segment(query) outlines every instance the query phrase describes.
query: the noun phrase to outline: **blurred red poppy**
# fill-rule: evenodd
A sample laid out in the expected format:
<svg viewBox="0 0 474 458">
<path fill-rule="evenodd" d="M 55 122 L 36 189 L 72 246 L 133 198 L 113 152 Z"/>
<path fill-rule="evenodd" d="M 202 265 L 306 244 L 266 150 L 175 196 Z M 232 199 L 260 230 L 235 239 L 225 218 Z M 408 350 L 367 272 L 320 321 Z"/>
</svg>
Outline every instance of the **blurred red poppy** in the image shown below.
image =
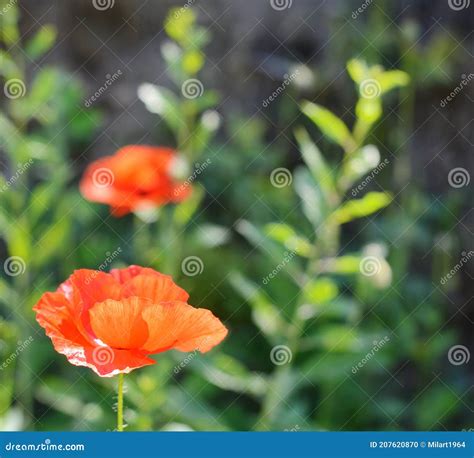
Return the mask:
<svg viewBox="0 0 474 458">
<path fill-rule="evenodd" d="M 66 356 L 71 364 L 92 368 L 99 376 L 109 377 L 122 373 L 127 373 L 137 368 L 156 363 L 149 355 L 173 349 L 185 352 L 198 350 L 203 353 L 208 351 L 223 340 L 229 331 L 209 310 L 195 308 L 187 304 L 188 294 L 174 283 L 170 277 L 149 268 L 131 266 L 124 269 L 114 269 L 109 273 L 85 269 L 77 270 L 54 292 L 45 292 L 34 308 L 36 318 L 52 341 L 56 351 Z"/>
<path fill-rule="evenodd" d="M 154 208 L 173 202 L 179 202 L 185 199 L 191 192 L 191 184 L 181 182 L 173 176 L 173 167 L 179 159 L 177 152 L 169 148 L 138 145 L 129 145 L 120 149 L 112 156 L 107 156 L 99 159 L 88 166 L 80 182 L 80 189 L 83 196 L 90 201 L 108 204 L 113 215 L 121 216 L 133 211 Z"/>
</svg>

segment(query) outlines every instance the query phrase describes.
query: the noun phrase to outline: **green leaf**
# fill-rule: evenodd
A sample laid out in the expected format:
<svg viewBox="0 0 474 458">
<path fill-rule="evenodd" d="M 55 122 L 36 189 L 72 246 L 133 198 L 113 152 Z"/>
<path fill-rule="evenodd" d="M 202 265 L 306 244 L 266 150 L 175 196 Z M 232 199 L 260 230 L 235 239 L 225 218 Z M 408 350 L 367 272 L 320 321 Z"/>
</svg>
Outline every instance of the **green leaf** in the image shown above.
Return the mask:
<svg viewBox="0 0 474 458">
<path fill-rule="evenodd" d="M 255 324 L 266 337 L 272 342 L 276 342 L 278 337 L 284 334 L 289 325 L 283 320 L 281 311 L 277 309 L 263 292 L 262 288 L 247 279 L 239 272 L 232 272 L 230 275 L 230 282 L 234 289 L 248 302 L 252 309 L 252 319 Z"/>
<path fill-rule="evenodd" d="M 361 120 L 370 125 L 376 122 L 381 116 L 383 112 L 382 103 L 380 97 L 369 98 L 361 97 L 358 101 L 356 105 L 356 116 Z"/>
<path fill-rule="evenodd" d="M 346 67 L 349 74 L 353 81 L 359 85 L 362 81 L 366 79 L 368 74 L 369 70 L 365 62 L 361 60 L 357 59 L 352 59 L 347 63 Z"/>
<path fill-rule="evenodd" d="M 321 260 L 319 266 L 321 271 L 331 273 L 339 274 L 343 275 L 358 274 L 360 271 L 360 267 L 361 257 L 358 255 L 347 255 L 334 258 L 329 258 Z"/>
<path fill-rule="evenodd" d="M 51 25 L 46 25 L 41 27 L 37 33 L 25 44 L 25 52 L 32 60 L 36 60 L 42 56 L 51 49 L 55 42 L 57 34 L 55 27 Z"/>
<path fill-rule="evenodd" d="M 15 62 L 6 51 L 0 50 L 0 75 L 3 76 L 6 80 L 11 79 L 22 79 L 22 73 L 20 69 Z"/>
<path fill-rule="evenodd" d="M 188 75 L 193 76 L 197 74 L 203 67 L 205 62 L 205 58 L 203 53 L 199 51 L 195 50 L 191 50 L 183 54 L 182 60 L 182 65 L 184 73 Z"/>
<path fill-rule="evenodd" d="M 356 151 L 347 157 L 342 170 L 341 182 L 343 189 L 347 189 L 350 185 L 360 178 L 364 176 L 369 172 L 377 168 L 380 162 L 380 154 L 378 148 L 373 145 L 366 145 Z M 386 162 L 384 162 L 385 166 Z M 371 179 L 373 179 L 373 175 Z"/>
<path fill-rule="evenodd" d="M 312 177 L 307 169 L 303 167 L 298 167 L 294 173 L 294 188 L 302 202 L 302 210 L 306 217 L 316 229 L 323 220 L 323 216 L 326 212 L 326 207 L 324 199 L 318 187 L 316 186 Z"/>
<path fill-rule="evenodd" d="M 322 278 L 312 280 L 305 286 L 304 291 L 305 300 L 313 304 L 324 304 L 330 302 L 338 296 L 339 292 L 338 288 L 335 282 L 328 278 Z"/>
<path fill-rule="evenodd" d="M 329 201 L 336 191 L 333 174 L 327 164 L 322 154 L 316 145 L 311 140 L 306 130 L 302 128 L 298 128 L 295 132 L 295 137 L 299 145 L 303 159 L 313 176 L 317 185 L 319 186 L 324 194 L 327 201 Z"/>
<path fill-rule="evenodd" d="M 186 44 L 189 34 L 196 22 L 196 16 L 192 9 L 180 7 L 182 8 L 172 8 L 169 12 L 164 25 L 165 33 L 171 38 L 181 44 Z"/>
<path fill-rule="evenodd" d="M 171 91 L 164 87 L 147 83 L 139 85 L 138 92 L 138 97 L 145 105 L 148 111 L 160 115 L 165 121 L 174 134 L 178 132 L 182 125 L 183 121 L 179 108 L 180 104 L 179 98 Z"/>
<path fill-rule="evenodd" d="M 385 71 L 378 75 L 377 79 L 381 87 L 382 93 L 384 94 L 395 88 L 407 86 L 410 81 L 410 77 L 406 72 L 399 70 L 391 70 L 389 71 Z"/>
<path fill-rule="evenodd" d="M 335 220 L 340 224 L 343 224 L 352 221 L 352 220 L 370 215 L 387 206 L 392 200 L 390 194 L 382 192 L 369 192 L 362 199 L 351 200 L 340 206 L 330 217 Z"/>
<path fill-rule="evenodd" d="M 280 223 L 270 223 L 265 226 L 264 231 L 269 237 L 285 246 L 289 250 L 295 252 L 300 256 L 309 257 L 312 250 L 312 245 L 306 238 L 296 233 L 295 229 L 286 224 Z"/>
<path fill-rule="evenodd" d="M 289 255 L 288 253 L 282 253 L 280 247 L 275 244 L 267 235 L 261 232 L 258 228 L 248 221 L 244 220 L 240 220 L 235 226 L 238 232 L 246 238 L 250 243 L 269 257 L 275 264 L 277 266 L 284 263 L 284 269 L 282 269 L 296 284 L 301 285 L 303 280 L 303 274 L 295 262 L 285 262 Z"/>
<path fill-rule="evenodd" d="M 326 137 L 338 144 L 347 151 L 352 149 L 355 143 L 348 128 L 344 122 L 330 111 L 319 105 L 309 102 L 303 102 L 302 109 L 303 113 L 307 115 L 322 132 Z"/>
<path fill-rule="evenodd" d="M 63 219 L 54 223 L 45 229 L 35 243 L 37 248 L 34 255 L 31 260 L 33 266 L 37 267 L 41 267 L 57 257 L 69 244 L 69 239 L 71 231 L 70 219 Z"/>
<path fill-rule="evenodd" d="M 190 197 L 186 199 L 182 202 L 176 206 L 173 216 L 174 221 L 180 226 L 183 226 L 189 222 L 194 215 L 198 208 L 205 194 L 204 190 L 201 186 L 197 185 L 193 185 L 193 189 Z"/>
</svg>

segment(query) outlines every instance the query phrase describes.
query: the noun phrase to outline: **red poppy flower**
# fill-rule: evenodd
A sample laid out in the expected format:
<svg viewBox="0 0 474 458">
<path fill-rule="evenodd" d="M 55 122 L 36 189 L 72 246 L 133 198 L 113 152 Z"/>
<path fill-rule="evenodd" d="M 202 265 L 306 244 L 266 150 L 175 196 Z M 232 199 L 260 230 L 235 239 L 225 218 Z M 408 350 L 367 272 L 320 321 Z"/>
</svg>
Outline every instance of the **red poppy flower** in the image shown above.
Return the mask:
<svg viewBox="0 0 474 458">
<path fill-rule="evenodd" d="M 85 269 L 77 270 L 54 292 L 46 292 L 34 307 L 37 320 L 53 343 L 55 350 L 66 356 L 70 363 L 91 368 L 100 376 L 109 377 L 155 363 L 149 355 L 173 349 L 185 352 L 198 350 L 203 353 L 208 351 L 223 340 L 227 333 L 226 327 L 208 310 L 195 308 L 187 304 L 188 294 L 174 283 L 170 277 L 149 268 L 131 266 L 124 269 L 114 269 L 109 273 Z"/>
<path fill-rule="evenodd" d="M 186 198 L 191 192 L 191 186 L 178 181 L 173 177 L 172 168 L 178 157 L 177 153 L 169 148 L 138 145 L 129 145 L 118 150 L 114 155 L 101 158 L 89 165 L 80 183 L 80 190 L 84 197 L 91 201 L 108 204 L 111 208 L 111 212 L 116 216 L 121 216 L 133 211 L 157 207 L 172 202 L 179 202 Z"/>
</svg>

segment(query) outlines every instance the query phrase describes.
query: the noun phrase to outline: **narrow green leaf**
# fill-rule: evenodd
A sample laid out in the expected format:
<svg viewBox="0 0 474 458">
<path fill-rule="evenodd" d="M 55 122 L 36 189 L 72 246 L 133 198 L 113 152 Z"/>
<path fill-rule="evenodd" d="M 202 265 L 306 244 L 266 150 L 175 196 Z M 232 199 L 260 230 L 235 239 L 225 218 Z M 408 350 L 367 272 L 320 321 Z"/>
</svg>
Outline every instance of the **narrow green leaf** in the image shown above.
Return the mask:
<svg viewBox="0 0 474 458">
<path fill-rule="evenodd" d="M 390 194 L 382 192 L 370 192 L 365 195 L 361 199 L 351 200 L 345 203 L 334 212 L 330 217 L 334 219 L 340 224 L 343 224 L 358 218 L 364 217 L 370 215 L 387 206 L 392 200 Z"/>
<path fill-rule="evenodd" d="M 309 102 L 304 102 L 302 106 L 302 111 L 310 118 L 326 137 L 338 144 L 347 151 L 352 149 L 352 148 L 355 143 L 347 126 L 340 118 L 327 109 L 319 105 Z"/>
</svg>

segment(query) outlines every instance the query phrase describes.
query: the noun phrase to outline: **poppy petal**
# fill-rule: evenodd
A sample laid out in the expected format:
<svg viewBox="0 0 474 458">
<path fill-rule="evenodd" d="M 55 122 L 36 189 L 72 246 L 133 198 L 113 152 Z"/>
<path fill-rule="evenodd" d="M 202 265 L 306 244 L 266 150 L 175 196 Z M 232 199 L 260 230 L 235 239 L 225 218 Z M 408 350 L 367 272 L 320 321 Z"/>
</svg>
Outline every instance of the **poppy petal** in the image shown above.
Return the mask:
<svg viewBox="0 0 474 458">
<path fill-rule="evenodd" d="M 145 297 L 151 299 L 154 304 L 162 302 L 179 301 L 186 302 L 189 297 L 188 293 L 174 283 L 171 276 L 161 274 L 159 275 L 138 275 L 125 284 L 122 293 L 123 297 L 134 296 Z"/>
<path fill-rule="evenodd" d="M 148 338 L 148 327 L 141 314 L 144 308 L 153 303 L 148 299 L 135 297 L 131 297 L 117 301 L 109 299 L 103 302 L 97 303 L 89 310 L 91 327 L 98 339 L 112 347 L 120 349 L 137 349 L 141 347 Z"/>
<path fill-rule="evenodd" d="M 158 272 L 150 268 L 134 265 L 128 266 L 130 267 L 119 269 L 110 269 L 110 275 L 118 282 L 123 285 L 129 281 L 133 278 L 139 275 L 152 275 L 156 276 L 163 275 Z"/>
<path fill-rule="evenodd" d="M 142 315 L 148 326 L 149 336 L 142 348 L 152 354 L 172 348 L 182 351 L 191 351 L 198 350 L 203 353 L 208 351 L 224 339 L 228 331 L 218 318 L 213 315 L 209 310 L 195 308 L 183 302 L 174 302 L 154 304 L 144 309 Z"/>
<path fill-rule="evenodd" d="M 148 357 L 142 352 L 131 350 L 114 349 L 104 346 L 97 346 L 95 347 L 87 347 L 85 348 L 83 361 L 74 362 L 69 360 L 72 364 L 89 367 L 101 377 L 112 377 L 121 373 L 129 373 L 134 369 L 149 365 L 156 364 L 156 361 Z"/>
</svg>

